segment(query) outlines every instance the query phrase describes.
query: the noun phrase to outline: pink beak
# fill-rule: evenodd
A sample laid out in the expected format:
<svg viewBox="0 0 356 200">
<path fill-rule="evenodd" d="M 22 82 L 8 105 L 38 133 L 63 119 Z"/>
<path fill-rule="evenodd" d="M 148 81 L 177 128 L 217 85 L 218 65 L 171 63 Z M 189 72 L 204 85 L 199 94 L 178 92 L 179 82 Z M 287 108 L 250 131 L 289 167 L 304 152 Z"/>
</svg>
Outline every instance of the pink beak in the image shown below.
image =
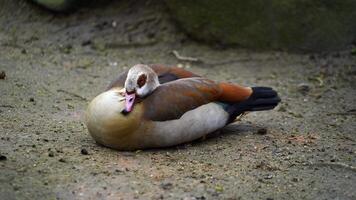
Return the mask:
<svg viewBox="0 0 356 200">
<path fill-rule="evenodd" d="M 131 112 L 134 106 L 135 97 L 135 93 L 130 94 L 126 93 L 125 94 L 125 111 L 127 112 Z"/>
</svg>

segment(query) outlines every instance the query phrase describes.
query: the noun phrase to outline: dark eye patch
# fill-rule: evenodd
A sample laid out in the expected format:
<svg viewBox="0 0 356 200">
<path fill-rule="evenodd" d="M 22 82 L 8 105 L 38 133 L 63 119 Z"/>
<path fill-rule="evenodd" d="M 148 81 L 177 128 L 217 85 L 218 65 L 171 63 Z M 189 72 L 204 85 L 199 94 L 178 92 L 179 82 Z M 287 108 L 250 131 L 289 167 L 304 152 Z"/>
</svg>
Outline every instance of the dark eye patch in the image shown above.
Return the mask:
<svg viewBox="0 0 356 200">
<path fill-rule="evenodd" d="M 145 74 L 141 74 L 143 75 L 140 75 L 137 81 L 137 84 L 139 88 L 140 88 L 145 85 L 147 80 L 147 76 Z"/>
</svg>

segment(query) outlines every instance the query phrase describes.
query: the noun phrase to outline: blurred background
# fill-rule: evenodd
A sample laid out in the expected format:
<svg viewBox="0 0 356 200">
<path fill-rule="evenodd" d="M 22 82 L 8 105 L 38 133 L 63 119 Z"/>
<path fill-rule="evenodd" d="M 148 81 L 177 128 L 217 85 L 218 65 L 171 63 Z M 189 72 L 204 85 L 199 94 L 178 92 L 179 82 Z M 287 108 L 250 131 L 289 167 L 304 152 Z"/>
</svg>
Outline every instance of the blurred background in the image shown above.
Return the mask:
<svg viewBox="0 0 356 200">
<path fill-rule="evenodd" d="M 257 0 L 250 2 L 243 1 L 215 0 L 201 0 L 195 1 L 181 0 L 166 0 L 155 2 L 155 4 L 165 4 L 168 8 L 168 15 L 176 21 L 186 34 L 197 40 L 203 41 L 212 44 L 217 44 L 227 46 L 238 45 L 236 46 L 264 49 L 283 49 L 295 51 L 320 51 L 337 50 L 345 47 L 356 41 L 356 24 L 355 22 L 356 14 L 355 10 L 356 2 L 352 0 L 339 1 L 327 0 L 298 1 L 294 0 L 279 1 L 281 0 L 271 1 Z M 89 5 L 95 3 L 101 5 L 110 4 L 110 1 L 97 1 L 93 0 L 89 1 L 77 0 L 35 0 L 33 1 L 51 10 L 61 12 L 73 12 L 80 7 Z"/>
</svg>

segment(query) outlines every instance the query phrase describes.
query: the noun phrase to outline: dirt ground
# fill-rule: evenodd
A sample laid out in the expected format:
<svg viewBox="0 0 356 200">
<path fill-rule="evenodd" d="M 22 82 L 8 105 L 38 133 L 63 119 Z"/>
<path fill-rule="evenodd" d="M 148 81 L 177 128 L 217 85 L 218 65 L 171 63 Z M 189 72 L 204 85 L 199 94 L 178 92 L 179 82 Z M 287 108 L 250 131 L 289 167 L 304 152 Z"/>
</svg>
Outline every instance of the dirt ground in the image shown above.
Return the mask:
<svg viewBox="0 0 356 200">
<path fill-rule="evenodd" d="M 0 73 L 0 114 L 0 199 L 250 199 L 356 199 L 356 138 L 355 107 L 356 56 L 351 55 L 351 47 L 340 52 L 301 55 L 282 52 L 258 52 L 239 49 L 230 49 L 219 46 L 211 47 L 194 42 L 185 37 L 169 18 L 163 5 L 158 1 L 109 1 L 106 6 L 95 5 L 81 9 L 72 14 L 52 14 L 24 1 L 3 0 L 0 5 Z M 272 86 L 280 93 L 283 102 L 274 111 L 251 113 L 239 122 L 230 125 L 210 138 L 170 148 L 128 152 L 120 152 L 97 145 L 88 134 L 83 119 L 87 103 L 103 90 L 118 73 L 137 63 L 157 63 L 181 66 L 200 74 L 216 80 L 226 80 L 245 85 Z M 187 63 L 177 59 L 171 51 L 176 49 L 181 55 L 199 58 L 200 62 Z"/>
</svg>

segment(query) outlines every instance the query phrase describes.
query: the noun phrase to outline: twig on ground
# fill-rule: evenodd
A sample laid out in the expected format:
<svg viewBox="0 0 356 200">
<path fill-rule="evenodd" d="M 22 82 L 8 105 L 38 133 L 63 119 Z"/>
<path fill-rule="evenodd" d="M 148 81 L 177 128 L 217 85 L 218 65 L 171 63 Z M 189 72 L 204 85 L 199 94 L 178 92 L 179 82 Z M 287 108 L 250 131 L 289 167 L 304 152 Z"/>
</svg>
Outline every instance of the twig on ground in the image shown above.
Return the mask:
<svg viewBox="0 0 356 200">
<path fill-rule="evenodd" d="M 351 170 L 355 172 L 356 172 L 356 167 L 350 165 L 344 164 L 346 163 L 337 162 L 331 163 L 333 162 L 328 162 L 326 163 L 310 163 L 307 165 L 314 166 L 319 166 L 323 167 L 327 166 L 332 167 L 337 167 Z"/>
<path fill-rule="evenodd" d="M 182 56 L 177 52 L 179 51 L 173 50 L 172 53 L 178 60 L 183 61 L 196 62 L 200 62 L 202 61 L 197 58 L 191 57 Z"/>
<path fill-rule="evenodd" d="M 342 112 L 330 113 L 327 115 L 356 115 L 356 109 L 351 109 L 353 110 L 349 110 L 345 112 Z"/>
<path fill-rule="evenodd" d="M 87 98 L 81 96 L 75 93 L 67 91 L 63 89 L 58 89 L 57 92 L 60 92 L 65 93 L 72 96 L 76 97 L 84 101 L 87 101 Z"/>
<path fill-rule="evenodd" d="M 9 108 L 14 108 L 14 106 L 10 105 L 0 105 L 0 107 Z"/>
<path fill-rule="evenodd" d="M 128 48 L 143 47 L 150 46 L 154 45 L 158 43 L 158 40 L 149 40 L 151 41 L 143 42 L 138 42 L 122 43 L 109 43 L 105 44 L 105 48 L 112 49 L 124 48 Z"/>
<path fill-rule="evenodd" d="M 269 58 L 261 59 L 254 58 L 254 59 L 249 57 L 243 58 L 233 59 L 229 60 L 225 60 L 213 62 L 208 62 L 203 59 L 196 58 L 192 57 L 188 57 L 180 55 L 177 50 L 172 50 L 172 53 L 178 60 L 183 61 L 194 62 L 197 64 L 203 65 L 209 67 L 214 67 L 223 65 L 227 65 L 236 63 L 247 62 L 252 60 L 253 59 L 255 61 L 265 61 L 275 59 L 270 57 Z"/>
</svg>

